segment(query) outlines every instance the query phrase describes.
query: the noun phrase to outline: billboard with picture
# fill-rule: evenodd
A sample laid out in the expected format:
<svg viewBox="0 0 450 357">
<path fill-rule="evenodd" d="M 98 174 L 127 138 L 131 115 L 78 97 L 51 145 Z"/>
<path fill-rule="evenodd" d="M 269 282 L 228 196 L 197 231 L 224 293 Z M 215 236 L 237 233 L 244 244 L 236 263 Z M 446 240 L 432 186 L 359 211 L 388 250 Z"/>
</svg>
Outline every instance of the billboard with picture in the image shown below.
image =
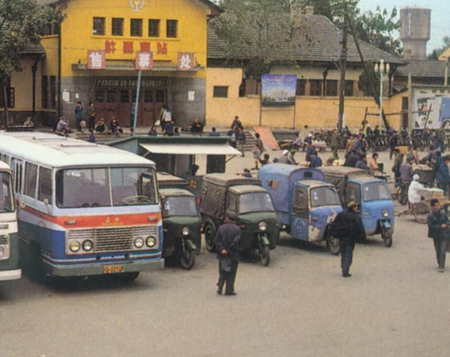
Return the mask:
<svg viewBox="0 0 450 357">
<path fill-rule="evenodd" d="M 296 75 L 284 75 L 270 74 L 266 74 L 262 76 L 262 88 L 261 101 L 262 105 L 267 106 L 291 106 L 295 105 L 296 85 L 297 78 Z"/>
<path fill-rule="evenodd" d="M 450 121 L 450 89 L 422 88 L 414 88 L 412 95 L 412 109 L 413 129 L 417 129 L 426 127 L 431 128 L 437 128 Z"/>
</svg>

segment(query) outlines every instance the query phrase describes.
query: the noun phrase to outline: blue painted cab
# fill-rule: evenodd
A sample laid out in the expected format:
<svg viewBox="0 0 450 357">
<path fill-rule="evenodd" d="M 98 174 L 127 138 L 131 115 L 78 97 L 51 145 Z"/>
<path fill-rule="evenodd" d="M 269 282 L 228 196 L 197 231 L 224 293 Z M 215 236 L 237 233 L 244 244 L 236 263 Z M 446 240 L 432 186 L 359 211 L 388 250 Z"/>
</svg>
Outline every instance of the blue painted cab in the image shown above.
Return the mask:
<svg viewBox="0 0 450 357">
<path fill-rule="evenodd" d="M 263 166 L 259 172 L 258 177 L 263 187 L 266 188 L 271 195 L 277 213 L 278 223 L 280 227 L 290 233 L 292 238 L 300 240 L 315 242 L 319 242 L 327 237 L 327 227 L 334 216 L 343 210 L 337 192 L 333 185 L 325 182 L 325 175 L 319 170 L 315 169 L 282 164 L 273 164 Z"/>
</svg>

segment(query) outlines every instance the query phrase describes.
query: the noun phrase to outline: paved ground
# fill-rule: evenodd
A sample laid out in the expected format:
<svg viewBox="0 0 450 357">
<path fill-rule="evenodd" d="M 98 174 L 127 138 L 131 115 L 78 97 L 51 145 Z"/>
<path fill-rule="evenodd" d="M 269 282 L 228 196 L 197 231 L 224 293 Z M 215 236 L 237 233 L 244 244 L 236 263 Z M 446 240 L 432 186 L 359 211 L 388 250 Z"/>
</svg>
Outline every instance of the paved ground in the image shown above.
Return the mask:
<svg viewBox="0 0 450 357">
<path fill-rule="evenodd" d="M 432 242 L 426 238 L 426 226 L 413 222 L 409 216 L 397 219 L 393 248 L 387 249 L 378 237 L 356 246 L 351 279 L 340 277 L 339 258 L 332 255 L 323 247 L 295 242 L 284 235 L 272 256 L 271 265 L 266 268 L 257 263 L 240 263 L 237 280 L 237 297 L 216 296 L 217 265 L 214 255 L 204 251 L 198 256 L 195 268 L 187 272 L 173 266 L 161 271 L 142 274 L 135 283 L 125 285 L 106 279 L 76 281 L 56 287 L 49 287 L 26 278 L 0 286 L 0 336 L 1 356 L 231 356 L 394 356 L 450 356 L 449 318 L 450 268 L 443 274 L 437 273 Z M 248 167 L 249 158 L 237 158 L 229 169 L 233 171 Z"/>
</svg>

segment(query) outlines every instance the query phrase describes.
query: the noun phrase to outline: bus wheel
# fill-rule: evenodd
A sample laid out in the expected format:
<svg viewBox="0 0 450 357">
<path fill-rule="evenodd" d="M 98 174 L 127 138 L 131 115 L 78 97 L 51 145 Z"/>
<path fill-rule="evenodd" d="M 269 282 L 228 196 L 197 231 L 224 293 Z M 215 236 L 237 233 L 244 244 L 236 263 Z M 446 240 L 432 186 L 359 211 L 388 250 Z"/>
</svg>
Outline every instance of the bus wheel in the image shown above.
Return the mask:
<svg viewBox="0 0 450 357">
<path fill-rule="evenodd" d="M 214 227 L 211 226 L 213 225 L 207 224 L 205 228 L 205 240 L 206 248 L 209 252 L 213 252 L 215 248 L 215 231 Z"/>
</svg>

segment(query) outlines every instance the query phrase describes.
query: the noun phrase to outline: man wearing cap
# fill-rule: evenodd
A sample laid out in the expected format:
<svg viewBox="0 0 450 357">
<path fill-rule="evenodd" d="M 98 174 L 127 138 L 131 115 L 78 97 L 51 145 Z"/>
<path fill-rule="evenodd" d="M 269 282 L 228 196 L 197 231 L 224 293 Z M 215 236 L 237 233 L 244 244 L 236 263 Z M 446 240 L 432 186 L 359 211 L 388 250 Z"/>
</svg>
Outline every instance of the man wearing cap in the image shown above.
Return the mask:
<svg viewBox="0 0 450 357">
<path fill-rule="evenodd" d="M 409 201 L 411 205 L 421 202 L 421 197 L 425 195 L 430 190 L 424 187 L 424 185 L 419 182 L 420 177 L 417 173 L 413 175 L 413 180 L 410 185 L 408 191 L 408 201 Z"/>
<path fill-rule="evenodd" d="M 332 225 L 332 235 L 340 239 L 340 244 L 341 261 L 342 275 L 344 277 L 350 277 L 349 269 L 352 263 L 352 258 L 356 240 L 363 240 L 365 237 L 365 232 L 362 221 L 358 213 L 358 205 L 354 200 L 347 203 L 347 210 L 338 214 Z"/>
<path fill-rule="evenodd" d="M 278 159 L 278 163 L 289 164 L 289 161 L 288 156 L 289 152 L 288 150 L 284 150 L 282 156 Z"/>
<path fill-rule="evenodd" d="M 443 273 L 445 269 L 445 263 L 447 244 L 449 237 L 450 239 L 449 223 L 449 219 L 447 215 L 442 211 L 438 200 L 433 198 L 430 203 L 432 211 L 427 217 L 428 229 L 428 237 L 433 239 L 436 255 L 438 266 L 438 272 Z"/>
<path fill-rule="evenodd" d="M 232 213 L 227 213 L 225 219 L 225 223 L 219 227 L 216 237 L 217 258 L 219 261 L 219 280 L 217 293 L 222 294 L 224 282 L 226 282 L 226 288 L 225 295 L 235 295 L 234 286 L 239 260 L 239 244 L 241 229 L 234 223 L 235 217 Z"/>
</svg>

